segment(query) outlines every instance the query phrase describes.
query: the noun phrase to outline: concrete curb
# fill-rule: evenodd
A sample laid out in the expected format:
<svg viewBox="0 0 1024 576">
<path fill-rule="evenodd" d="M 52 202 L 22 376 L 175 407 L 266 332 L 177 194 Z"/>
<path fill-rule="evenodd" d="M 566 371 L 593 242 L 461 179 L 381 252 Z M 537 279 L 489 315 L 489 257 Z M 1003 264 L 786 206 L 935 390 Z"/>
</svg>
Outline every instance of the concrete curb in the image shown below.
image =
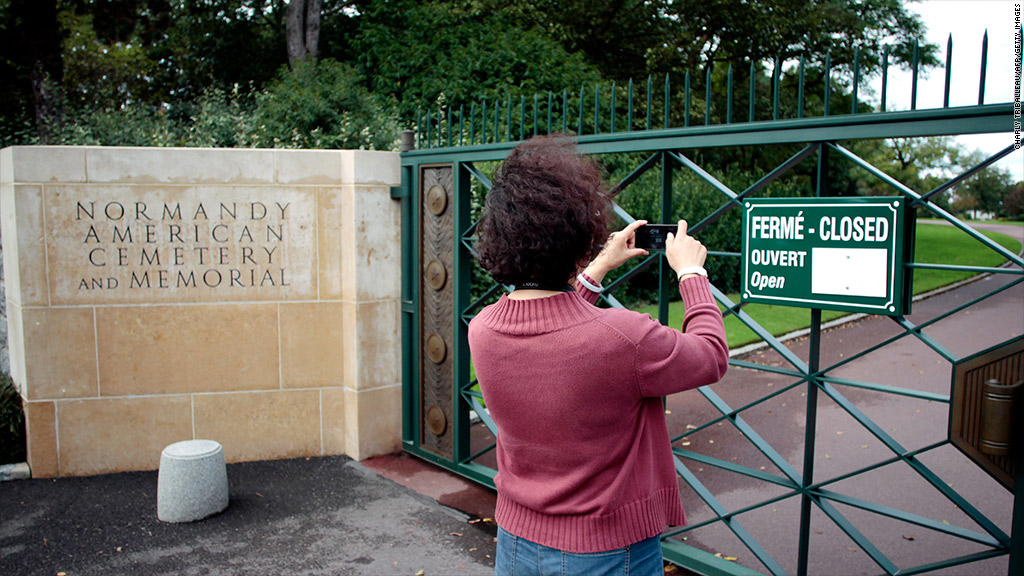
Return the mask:
<svg viewBox="0 0 1024 576">
<path fill-rule="evenodd" d="M 0 465 L 0 481 L 29 479 L 31 476 L 31 471 L 29 465 L 24 462 L 20 463 Z"/>
</svg>

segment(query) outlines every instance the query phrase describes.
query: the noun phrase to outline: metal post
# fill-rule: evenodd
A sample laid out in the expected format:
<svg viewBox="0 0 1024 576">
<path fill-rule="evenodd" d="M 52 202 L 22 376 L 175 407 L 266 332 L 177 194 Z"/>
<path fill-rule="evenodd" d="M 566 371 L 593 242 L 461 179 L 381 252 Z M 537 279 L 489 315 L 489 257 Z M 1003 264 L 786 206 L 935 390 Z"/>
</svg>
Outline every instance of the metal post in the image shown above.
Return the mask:
<svg viewBox="0 0 1024 576">
<path fill-rule="evenodd" d="M 1014 439 L 1014 456 L 1016 460 L 1013 512 L 1011 524 L 1011 533 L 1008 569 L 1008 576 L 1024 574 L 1024 503 L 1016 498 L 1024 492 L 1024 470 L 1021 469 L 1024 462 L 1024 426 L 1017 425 L 1015 429 L 1016 435 Z M 1018 422 L 1024 415 L 1024 409 L 1021 402 L 1016 402 L 1014 417 Z"/>
</svg>

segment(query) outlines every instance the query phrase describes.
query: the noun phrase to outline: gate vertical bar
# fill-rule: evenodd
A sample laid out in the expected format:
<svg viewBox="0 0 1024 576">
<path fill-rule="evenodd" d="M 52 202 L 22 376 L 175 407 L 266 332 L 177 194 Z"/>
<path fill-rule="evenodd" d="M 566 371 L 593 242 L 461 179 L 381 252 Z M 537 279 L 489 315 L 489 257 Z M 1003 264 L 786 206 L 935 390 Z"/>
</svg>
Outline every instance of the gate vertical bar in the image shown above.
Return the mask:
<svg viewBox="0 0 1024 576">
<path fill-rule="evenodd" d="M 799 531 L 798 576 L 807 576 L 809 565 L 809 545 L 811 516 L 813 502 L 807 488 L 812 485 L 814 476 L 814 461 L 816 437 L 817 401 L 818 384 L 816 375 L 820 365 L 821 309 L 813 308 L 811 312 L 811 323 L 809 337 L 809 355 L 807 369 L 807 394 L 805 428 L 805 437 L 801 483 L 801 517 Z M 828 184 L 829 146 L 819 145 L 815 196 L 820 197 L 827 194 Z"/>
<path fill-rule="evenodd" d="M 662 184 L 660 209 L 662 222 L 671 224 L 672 213 L 672 198 L 673 164 L 668 152 L 661 152 L 661 184 Z M 664 325 L 669 324 L 669 301 L 672 294 L 671 289 L 673 272 L 663 252 L 659 260 L 659 304 L 658 311 L 659 321 Z"/>
<path fill-rule="evenodd" d="M 456 162 L 453 165 L 453 256 L 454 290 L 453 323 L 454 365 L 452 387 L 454 430 L 453 460 L 458 463 L 465 463 L 471 455 L 470 435 L 471 427 L 468 407 L 461 406 L 465 401 L 461 392 L 461 385 L 470 381 L 470 355 L 468 343 L 468 326 L 463 320 L 463 311 L 469 308 L 472 278 L 471 269 L 471 255 L 461 240 L 471 223 L 471 178 L 462 167 L 462 163 Z"/>
<path fill-rule="evenodd" d="M 416 276 L 414 266 L 418 259 L 416 240 L 419 236 L 416 207 L 418 203 L 418 180 L 415 169 L 410 166 L 402 166 L 402 182 L 397 193 L 401 200 L 402 255 L 401 260 L 401 320 L 403 353 L 402 360 L 402 373 L 403 383 L 418 381 L 418 351 L 414 343 L 419 340 L 416 318 L 416 309 L 418 305 Z M 416 408 L 419 404 L 417 386 L 403 386 L 402 397 L 403 420 L 402 425 L 402 441 L 405 446 L 418 445 L 419 440 L 416 431 Z M 415 133 L 409 129 L 402 133 L 401 151 L 405 152 L 415 149 Z"/>
</svg>

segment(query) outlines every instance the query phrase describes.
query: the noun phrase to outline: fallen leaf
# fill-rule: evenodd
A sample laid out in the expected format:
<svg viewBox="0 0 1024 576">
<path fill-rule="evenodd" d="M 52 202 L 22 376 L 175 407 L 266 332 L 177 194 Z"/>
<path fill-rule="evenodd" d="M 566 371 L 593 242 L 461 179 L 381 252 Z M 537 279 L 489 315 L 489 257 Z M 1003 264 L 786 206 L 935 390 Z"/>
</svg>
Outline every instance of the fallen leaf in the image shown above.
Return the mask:
<svg viewBox="0 0 1024 576">
<path fill-rule="evenodd" d="M 478 550 L 478 548 L 477 548 L 473 547 L 475 548 L 471 548 L 470 547 L 469 552 L 474 552 Z"/>
<path fill-rule="evenodd" d="M 842 431 L 837 431 L 836 434 L 838 435 L 842 435 L 845 433 Z"/>
<path fill-rule="evenodd" d="M 478 518 L 476 518 L 468 521 L 469 524 L 476 524 L 482 522 L 482 519 Z"/>
<path fill-rule="evenodd" d="M 689 424 L 687 424 L 685 428 L 691 430 L 696 429 L 696 426 Z"/>
<path fill-rule="evenodd" d="M 669 564 L 664 567 L 664 573 L 673 573 L 677 572 L 677 568 L 674 564 Z"/>
<path fill-rule="evenodd" d="M 689 441 L 684 441 L 683 443 L 682 441 L 682 446 L 690 446 L 691 444 L 691 442 Z"/>
<path fill-rule="evenodd" d="M 724 559 L 728 561 L 732 561 L 734 562 L 738 560 L 738 558 L 733 556 L 725 556 Z"/>
<path fill-rule="evenodd" d="M 462 537 L 464 535 L 461 533 L 455 532 L 451 532 L 450 535 L 458 537 Z"/>
<path fill-rule="evenodd" d="M 911 536 L 903 535 L 902 538 L 909 541 L 914 541 L 915 539 L 915 537 Z"/>
<path fill-rule="evenodd" d="M 116 552 L 120 552 L 122 551 L 122 547 L 118 546 L 117 548 L 116 546 Z"/>
<path fill-rule="evenodd" d="M 709 439 L 709 444 L 714 444 L 714 440 L 712 438 L 710 441 Z"/>
<path fill-rule="evenodd" d="M 665 410 L 665 414 L 669 415 L 672 414 L 671 410 Z"/>
<path fill-rule="evenodd" d="M 415 573 L 415 576 L 423 576 L 425 575 L 425 571 L 421 569 Z"/>
<path fill-rule="evenodd" d="M 826 453 L 825 455 L 825 459 L 830 461 L 831 457 L 830 455 Z"/>
<path fill-rule="evenodd" d="M 858 550 L 858 548 L 850 546 L 848 546 L 847 545 L 846 550 L 853 552 L 857 552 Z"/>
<path fill-rule="evenodd" d="M 493 518 L 486 517 L 482 520 L 486 523 L 488 523 L 493 522 Z"/>
</svg>

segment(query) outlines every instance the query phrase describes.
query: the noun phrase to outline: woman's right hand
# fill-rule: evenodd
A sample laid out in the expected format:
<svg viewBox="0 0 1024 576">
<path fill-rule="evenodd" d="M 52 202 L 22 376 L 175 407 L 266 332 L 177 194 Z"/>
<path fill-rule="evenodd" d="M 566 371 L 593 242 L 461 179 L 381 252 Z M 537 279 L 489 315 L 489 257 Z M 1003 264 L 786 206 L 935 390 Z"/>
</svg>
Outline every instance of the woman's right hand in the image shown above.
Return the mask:
<svg viewBox="0 0 1024 576">
<path fill-rule="evenodd" d="M 688 223 L 684 220 L 679 220 L 677 227 L 677 234 L 667 234 L 665 253 L 671 268 L 678 273 L 679 271 L 692 266 L 704 266 L 707 254 L 707 248 L 701 243 L 687 234 Z"/>
</svg>

